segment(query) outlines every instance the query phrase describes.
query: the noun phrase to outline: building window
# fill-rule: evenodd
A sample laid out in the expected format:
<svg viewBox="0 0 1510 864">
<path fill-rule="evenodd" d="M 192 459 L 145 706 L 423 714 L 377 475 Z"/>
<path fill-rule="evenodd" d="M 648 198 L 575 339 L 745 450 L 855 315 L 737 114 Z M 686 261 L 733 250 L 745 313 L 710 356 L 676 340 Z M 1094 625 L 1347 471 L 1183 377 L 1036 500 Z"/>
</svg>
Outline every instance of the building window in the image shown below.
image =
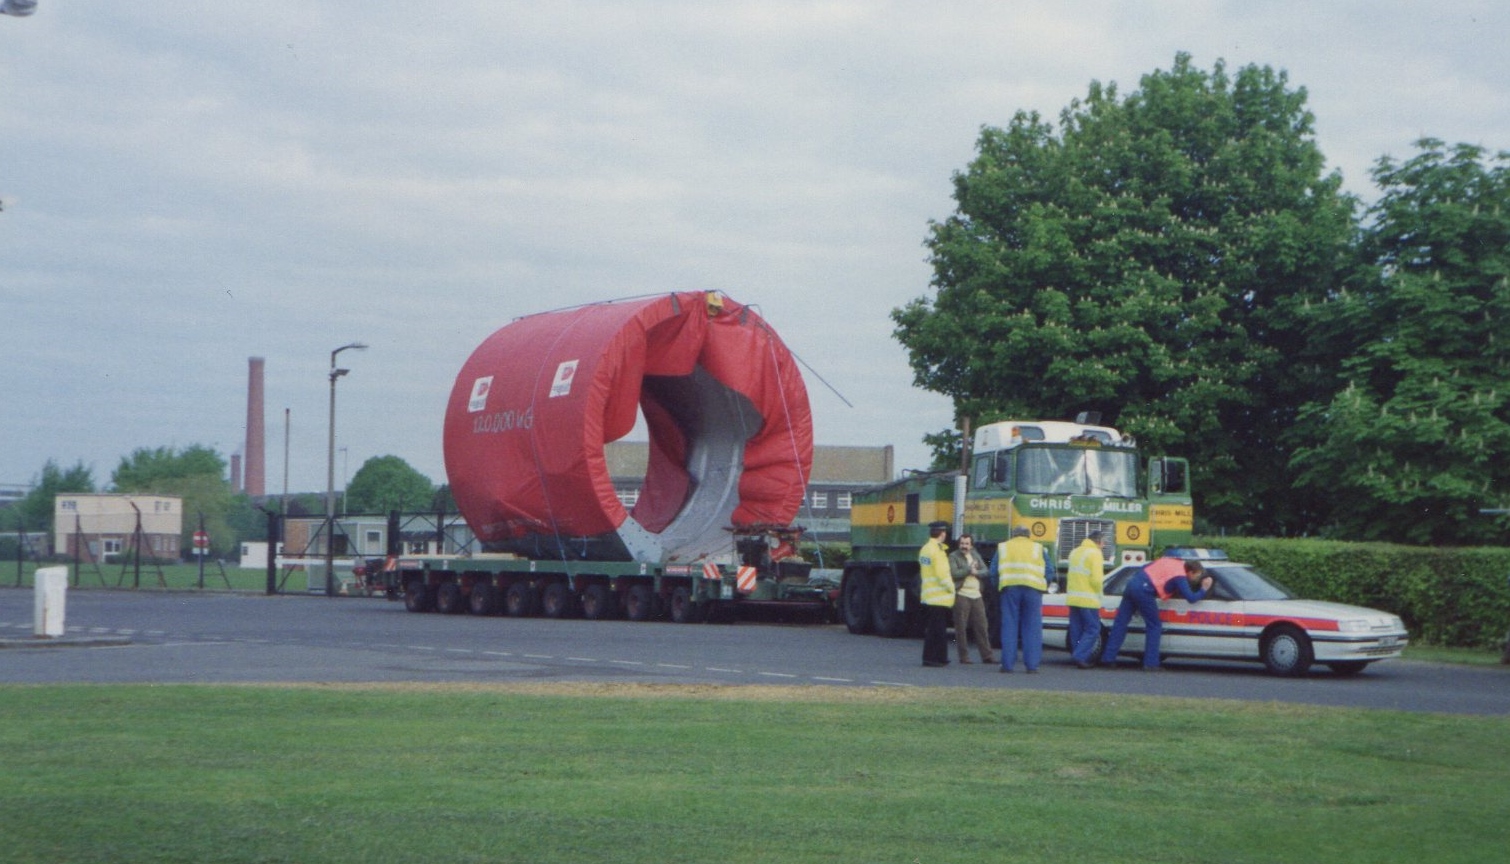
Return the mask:
<svg viewBox="0 0 1510 864">
<path fill-rule="evenodd" d="M 839 511 L 850 511 L 852 507 L 852 493 L 848 491 L 841 491 L 836 494 L 836 506 Z"/>
<path fill-rule="evenodd" d="M 102 542 L 103 553 L 107 555 L 120 553 L 122 549 L 122 541 L 118 538 L 104 538 Z"/>
<path fill-rule="evenodd" d="M 369 547 L 380 545 L 382 540 L 381 531 L 375 529 L 366 531 L 366 542 Z"/>
<path fill-rule="evenodd" d="M 828 506 L 828 493 L 825 491 L 813 491 L 811 494 L 811 507 L 815 510 L 826 510 Z"/>
<path fill-rule="evenodd" d="M 72 512 L 77 510 L 77 500 L 62 500 L 59 505 L 61 510 Z"/>
<path fill-rule="evenodd" d="M 637 489 L 617 490 L 616 494 L 619 500 L 626 508 L 636 506 L 640 492 L 641 491 Z"/>
</svg>

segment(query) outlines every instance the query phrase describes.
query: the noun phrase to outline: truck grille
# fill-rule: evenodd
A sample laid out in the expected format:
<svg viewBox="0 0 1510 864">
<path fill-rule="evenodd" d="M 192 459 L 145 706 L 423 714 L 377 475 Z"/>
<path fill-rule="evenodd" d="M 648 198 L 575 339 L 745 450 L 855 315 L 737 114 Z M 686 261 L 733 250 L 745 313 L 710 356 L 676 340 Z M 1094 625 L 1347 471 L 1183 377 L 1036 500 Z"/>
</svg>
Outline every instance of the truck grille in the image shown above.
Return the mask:
<svg viewBox="0 0 1510 864">
<path fill-rule="evenodd" d="M 1062 561 L 1067 560 L 1071 552 L 1081 544 L 1090 533 L 1100 530 L 1103 534 L 1102 548 L 1107 555 L 1115 544 L 1107 541 L 1115 539 L 1115 523 L 1107 520 L 1083 519 L 1062 519 L 1059 524 L 1059 531 L 1057 553 L 1057 560 Z"/>
</svg>

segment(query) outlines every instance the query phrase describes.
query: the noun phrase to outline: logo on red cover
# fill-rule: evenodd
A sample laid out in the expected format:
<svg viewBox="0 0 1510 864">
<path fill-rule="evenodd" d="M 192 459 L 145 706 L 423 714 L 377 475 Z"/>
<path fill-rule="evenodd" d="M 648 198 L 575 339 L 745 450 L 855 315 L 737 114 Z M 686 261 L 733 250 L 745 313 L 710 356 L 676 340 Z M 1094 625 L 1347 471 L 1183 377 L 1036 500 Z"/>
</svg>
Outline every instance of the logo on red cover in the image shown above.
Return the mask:
<svg viewBox="0 0 1510 864">
<path fill-rule="evenodd" d="M 493 379 L 492 375 L 475 379 L 468 404 L 469 414 L 485 410 L 488 396 Z"/>
<path fill-rule="evenodd" d="M 562 362 L 557 368 L 549 393 L 551 398 L 568 395 L 572 389 L 572 384 L 579 361 L 575 359 Z"/>
</svg>

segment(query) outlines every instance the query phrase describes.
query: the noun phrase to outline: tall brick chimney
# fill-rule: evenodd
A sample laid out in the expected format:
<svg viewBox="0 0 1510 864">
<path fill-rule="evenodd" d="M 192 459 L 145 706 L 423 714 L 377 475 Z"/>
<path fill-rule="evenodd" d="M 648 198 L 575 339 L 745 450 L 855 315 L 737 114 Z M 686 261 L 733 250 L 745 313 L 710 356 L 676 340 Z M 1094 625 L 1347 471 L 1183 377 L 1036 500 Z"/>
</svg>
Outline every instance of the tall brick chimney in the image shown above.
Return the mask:
<svg viewBox="0 0 1510 864">
<path fill-rule="evenodd" d="M 244 464 L 244 479 L 243 488 L 247 495 L 254 497 L 265 496 L 265 449 L 264 394 L 264 357 L 250 357 L 249 362 L 249 377 Z"/>
</svg>

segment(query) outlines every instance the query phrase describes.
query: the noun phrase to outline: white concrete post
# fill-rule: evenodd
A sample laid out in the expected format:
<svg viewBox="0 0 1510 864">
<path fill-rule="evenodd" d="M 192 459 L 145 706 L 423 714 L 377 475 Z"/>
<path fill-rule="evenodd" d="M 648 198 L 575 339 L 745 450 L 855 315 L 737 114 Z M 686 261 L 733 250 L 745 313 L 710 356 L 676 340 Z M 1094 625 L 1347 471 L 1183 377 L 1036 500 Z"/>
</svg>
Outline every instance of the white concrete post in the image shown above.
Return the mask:
<svg viewBox="0 0 1510 864">
<path fill-rule="evenodd" d="M 34 593 L 34 636 L 54 638 L 63 636 L 65 631 L 64 623 L 68 570 L 65 565 L 38 569 L 35 574 Z"/>
</svg>

